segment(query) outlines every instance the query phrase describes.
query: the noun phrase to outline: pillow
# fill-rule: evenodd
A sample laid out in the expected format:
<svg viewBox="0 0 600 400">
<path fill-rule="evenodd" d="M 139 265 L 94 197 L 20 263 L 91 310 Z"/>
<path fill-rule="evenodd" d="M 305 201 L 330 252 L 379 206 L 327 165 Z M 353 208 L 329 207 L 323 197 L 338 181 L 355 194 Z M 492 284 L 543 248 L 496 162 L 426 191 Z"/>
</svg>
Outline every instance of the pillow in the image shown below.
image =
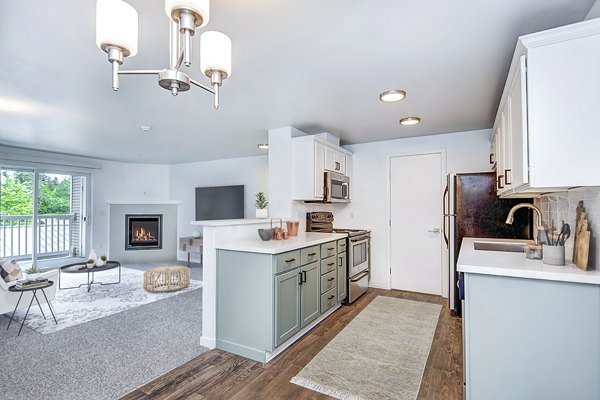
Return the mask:
<svg viewBox="0 0 600 400">
<path fill-rule="evenodd" d="M 0 274 L 6 283 L 14 281 L 24 278 L 19 264 L 16 261 L 12 260 L 11 261 L 5 260 L 0 260 Z"/>
</svg>

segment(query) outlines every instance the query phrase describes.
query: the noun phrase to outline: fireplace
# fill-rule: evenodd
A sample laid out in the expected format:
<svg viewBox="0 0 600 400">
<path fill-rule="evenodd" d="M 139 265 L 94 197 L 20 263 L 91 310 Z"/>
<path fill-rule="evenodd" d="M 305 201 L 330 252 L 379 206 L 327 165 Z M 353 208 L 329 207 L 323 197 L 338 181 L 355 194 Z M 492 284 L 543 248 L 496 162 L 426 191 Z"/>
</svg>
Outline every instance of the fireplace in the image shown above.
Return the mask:
<svg viewBox="0 0 600 400">
<path fill-rule="evenodd" d="M 126 214 L 125 219 L 127 236 L 125 244 L 125 250 L 162 249 L 162 214 L 146 215 L 130 214 Z"/>
</svg>

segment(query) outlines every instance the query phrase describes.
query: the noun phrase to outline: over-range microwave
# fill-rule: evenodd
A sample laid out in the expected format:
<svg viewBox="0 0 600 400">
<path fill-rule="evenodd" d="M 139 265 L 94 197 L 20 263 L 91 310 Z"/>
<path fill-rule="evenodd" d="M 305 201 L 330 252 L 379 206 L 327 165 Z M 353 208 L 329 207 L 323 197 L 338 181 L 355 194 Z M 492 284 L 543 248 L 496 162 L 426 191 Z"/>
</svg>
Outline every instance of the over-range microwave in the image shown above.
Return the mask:
<svg viewBox="0 0 600 400">
<path fill-rule="evenodd" d="M 346 202 L 350 201 L 350 178 L 344 175 L 332 172 L 325 172 L 324 177 L 325 186 L 324 201 L 327 202 Z"/>
</svg>

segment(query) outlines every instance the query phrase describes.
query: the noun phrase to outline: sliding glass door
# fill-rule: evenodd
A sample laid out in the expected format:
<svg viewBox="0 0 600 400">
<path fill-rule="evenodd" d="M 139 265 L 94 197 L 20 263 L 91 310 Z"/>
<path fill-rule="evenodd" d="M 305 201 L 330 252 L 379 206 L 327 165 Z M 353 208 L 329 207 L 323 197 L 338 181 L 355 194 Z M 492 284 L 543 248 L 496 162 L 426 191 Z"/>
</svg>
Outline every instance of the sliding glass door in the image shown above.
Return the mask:
<svg viewBox="0 0 600 400">
<path fill-rule="evenodd" d="M 2 230 L 0 234 L 0 257 L 21 260 L 29 260 L 36 264 L 38 260 L 72 256 L 80 256 L 86 252 L 87 222 L 86 216 L 88 176 L 61 172 L 19 169 L 3 167 L 1 170 L 2 180 L 0 188 L 0 226 Z"/>
</svg>

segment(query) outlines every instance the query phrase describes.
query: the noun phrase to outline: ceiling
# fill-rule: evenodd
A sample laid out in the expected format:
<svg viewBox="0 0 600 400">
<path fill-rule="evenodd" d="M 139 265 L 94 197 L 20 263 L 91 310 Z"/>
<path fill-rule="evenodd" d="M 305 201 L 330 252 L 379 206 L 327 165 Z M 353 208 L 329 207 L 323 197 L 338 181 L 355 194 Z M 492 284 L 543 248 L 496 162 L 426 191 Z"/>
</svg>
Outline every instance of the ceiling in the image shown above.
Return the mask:
<svg viewBox="0 0 600 400">
<path fill-rule="evenodd" d="M 518 36 L 583 20 L 595 1 L 591 0 L 431 0 L 427 1 L 389 0 L 354 1 L 342 0 L 212 0 L 208 30 L 220 30 L 231 37 L 233 44 L 233 75 L 223 82 L 220 110 L 212 109 L 212 96 L 196 88 L 175 97 L 158 86 L 154 76 L 121 76 L 121 89 L 114 93 L 111 87 L 111 70 L 105 54 L 95 46 L 95 0 L 15 0 L 0 2 L 0 46 L 3 55 L 0 65 L 0 140 L 1 144 L 122 161 L 167 164 L 263 154 L 256 144 L 267 141 L 267 129 L 290 125 L 308 133 L 331 132 L 347 144 L 491 128 Z M 125 61 L 122 69 L 162 69 L 168 65 L 168 23 L 162 0 L 128 0 L 139 12 L 139 54 Z M 399 103 L 387 104 L 378 101 L 378 93 L 390 89 L 404 89 L 408 97 Z M 195 40 L 192 78 L 208 83 L 199 71 L 199 40 Z M 413 115 L 422 117 L 421 125 L 400 127 L 398 119 Z M 141 124 L 153 127 L 148 134 L 140 130 Z"/>
</svg>

